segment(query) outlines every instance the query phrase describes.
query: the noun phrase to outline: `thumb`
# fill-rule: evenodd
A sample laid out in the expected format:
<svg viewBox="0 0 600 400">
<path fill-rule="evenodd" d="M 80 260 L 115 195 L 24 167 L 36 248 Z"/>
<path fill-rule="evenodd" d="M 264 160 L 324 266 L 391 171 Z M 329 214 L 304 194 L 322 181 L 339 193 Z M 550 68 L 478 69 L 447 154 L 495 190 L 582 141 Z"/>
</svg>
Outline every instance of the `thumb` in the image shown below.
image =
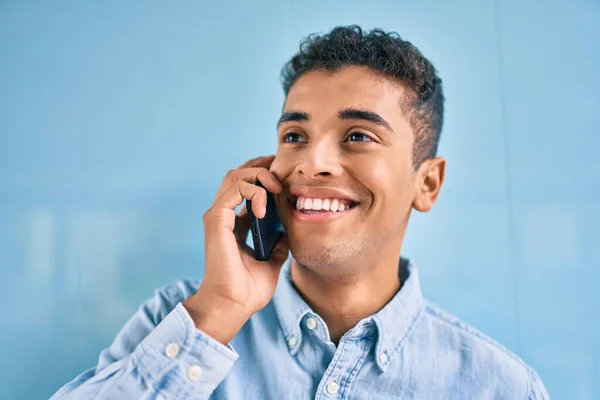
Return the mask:
<svg viewBox="0 0 600 400">
<path fill-rule="evenodd" d="M 283 234 L 276 245 L 272 252 L 269 262 L 272 266 L 277 267 L 281 267 L 288 257 L 289 253 L 289 244 L 287 234 Z"/>
</svg>

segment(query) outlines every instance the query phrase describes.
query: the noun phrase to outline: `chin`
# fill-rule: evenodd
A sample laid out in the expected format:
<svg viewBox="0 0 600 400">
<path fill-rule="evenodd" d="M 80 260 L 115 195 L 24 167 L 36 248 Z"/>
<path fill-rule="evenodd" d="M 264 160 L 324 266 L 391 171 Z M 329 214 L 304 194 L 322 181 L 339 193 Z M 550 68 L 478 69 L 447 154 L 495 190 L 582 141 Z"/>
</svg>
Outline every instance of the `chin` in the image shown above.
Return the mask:
<svg viewBox="0 0 600 400">
<path fill-rule="evenodd" d="M 323 271 L 331 271 L 336 269 L 343 268 L 354 255 L 350 251 L 353 247 L 342 241 L 331 242 L 315 241 L 303 241 L 290 237 L 290 251 L 294 259 L 300 264 L 316 272 Z"/>
</svg>

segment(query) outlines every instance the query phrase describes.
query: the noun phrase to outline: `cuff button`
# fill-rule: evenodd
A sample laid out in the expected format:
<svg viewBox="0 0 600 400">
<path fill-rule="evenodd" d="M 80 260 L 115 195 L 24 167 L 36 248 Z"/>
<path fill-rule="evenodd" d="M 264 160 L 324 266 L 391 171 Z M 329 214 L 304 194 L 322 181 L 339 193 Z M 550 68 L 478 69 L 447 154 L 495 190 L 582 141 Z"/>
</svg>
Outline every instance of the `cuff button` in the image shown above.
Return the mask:
<svg viewBox="0 0 600 400">
<path fill-rule="evenodd" d="M 193 382 L 196 382 L 200 380 L 202 375 L 202 370 L 200 366 L 198 365 L 192 365 L 188 371 L 188 379 Z"/>
</svg>

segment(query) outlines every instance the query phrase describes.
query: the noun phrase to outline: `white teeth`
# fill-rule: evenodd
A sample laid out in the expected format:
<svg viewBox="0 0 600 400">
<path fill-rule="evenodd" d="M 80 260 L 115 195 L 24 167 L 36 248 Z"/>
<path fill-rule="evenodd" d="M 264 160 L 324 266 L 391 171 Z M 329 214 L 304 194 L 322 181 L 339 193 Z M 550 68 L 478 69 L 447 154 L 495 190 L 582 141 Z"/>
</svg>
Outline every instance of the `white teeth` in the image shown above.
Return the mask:
<svg viewBox="0 0 600 400">
<path fill-rule="evenodd" d="M 334 211 L 338 211 L 339 203 L 340 203 L 338 199 L 333 199 L 330 206 L 330 210 L 336 212 Z"/>
<path fill-rule="evenodd" d="M 304 206 L 303 208 L 307 210 L 311 210 L 312 209 L 313 199 L 311 198 L 305 198 Z"/>
<path fill-rule="evenodd" d="M 338 199 L 328 199 L 314 198 L 298 197 L 296 203 L 296 210 L 306 210 L 339 212 L 344 211 L 350 208 L 350 203 L 348 200 Z"/>
<path fill-rule="evenodd" d="M 320 199 L 313 199 L 312 210 L 317 210 L 315 211 L 321 210 L 322 206 L 322 200 Z"/>
</svg>

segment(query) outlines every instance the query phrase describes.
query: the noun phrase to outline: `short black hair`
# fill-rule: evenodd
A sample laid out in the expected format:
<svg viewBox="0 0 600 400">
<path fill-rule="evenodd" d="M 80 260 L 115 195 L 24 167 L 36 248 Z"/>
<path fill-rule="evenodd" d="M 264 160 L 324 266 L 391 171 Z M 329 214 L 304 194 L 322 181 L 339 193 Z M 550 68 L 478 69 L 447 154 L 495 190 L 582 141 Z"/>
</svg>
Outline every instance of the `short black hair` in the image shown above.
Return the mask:
<svg viewBox="0 0 600 400">
<path fill-rule="evenodd" d="M 407 94 L 399 106 L 407 116 L 415 134 L 415 142 L 413 152 L 413 164 L 416 170 L 426 160 L 436 156 L 443 123 L 443 107 L 444 99 L 441 81 L 433 64 L 411 43 L 402 39 L 396 32 L 386 32 L 380 29 L 365 31 L 357 25 L 337 27 L 327 34 L 313 34 L 301 41 L 299 51 L 284 66 L 281 72 L 281 80 L 286 97 L 295 81 L 304 73 L 314 70 L 324 70 L 334 72 L 348 66 L 364 66 L 383 76 L 391 79 L 402 85 L 406 90 Z"/>
</svg>

